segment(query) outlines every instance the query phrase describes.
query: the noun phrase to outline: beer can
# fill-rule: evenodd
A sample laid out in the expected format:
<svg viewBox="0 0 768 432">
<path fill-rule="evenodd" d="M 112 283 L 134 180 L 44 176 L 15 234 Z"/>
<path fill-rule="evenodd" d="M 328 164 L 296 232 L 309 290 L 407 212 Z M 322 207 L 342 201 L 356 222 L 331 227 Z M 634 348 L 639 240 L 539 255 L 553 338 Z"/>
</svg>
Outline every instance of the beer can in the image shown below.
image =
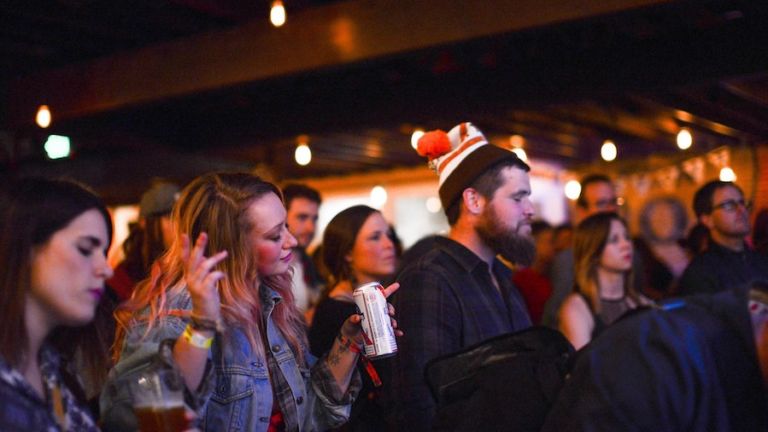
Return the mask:
<svg viewBox="0 0 768 432">
<path fill-rule="evenodd" d="M 387 301 L 383 293 L 383 286 L 376 281 L 359 286 L 354 290 L 353 295 L 358 311 L 362 316 L 361 324 L 363 331 L 365 356 L 371 359 L 383 358 L 393 356 L 397 351 L 397 345 L 389 314 Z"/>
</svg>

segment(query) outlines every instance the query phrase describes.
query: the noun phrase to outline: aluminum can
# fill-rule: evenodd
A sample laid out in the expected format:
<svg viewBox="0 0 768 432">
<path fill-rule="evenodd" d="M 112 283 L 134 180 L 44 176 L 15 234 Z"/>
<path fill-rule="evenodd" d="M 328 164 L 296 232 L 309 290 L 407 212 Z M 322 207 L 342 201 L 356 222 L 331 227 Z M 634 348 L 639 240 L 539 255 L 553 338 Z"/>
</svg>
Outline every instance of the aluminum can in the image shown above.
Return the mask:
<svg viewBox="0 0 768 432">
<path fill-rule="evenodd" d="M 365 343 L 364 348 L 364 355 L 370 359 L 375 359 L 393 356 L 397 351 L 397 345 L 388 310 L 388 305 L 383 292 L 383 286 L 376 281 L 359 286 L 354 290 L 353 295 L 358 311 L 362 316 L 361 324 Z"/>
</svg>

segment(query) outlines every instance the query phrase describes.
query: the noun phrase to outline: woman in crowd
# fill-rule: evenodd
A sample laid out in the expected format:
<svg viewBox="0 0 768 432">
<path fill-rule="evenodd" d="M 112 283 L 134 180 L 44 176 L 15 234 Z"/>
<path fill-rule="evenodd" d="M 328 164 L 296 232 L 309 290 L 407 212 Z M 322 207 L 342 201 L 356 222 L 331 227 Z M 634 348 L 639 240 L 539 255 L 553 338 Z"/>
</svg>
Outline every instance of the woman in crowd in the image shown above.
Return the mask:
<svg viewBox="0 0 768 432">
<path fill-rule="evenodd" d="M 581 222 L 577 227 L 574 234 L 575 292 L 568 296 L 561 307 L 559 317 L 559 328 L 577 350 L 581 348 L 600 333 L 605 327 L 611 324 L 628 311 L 643 305 L 649 304 L 650 300 L 637 293 L 632 285 L 632 267 L 633 249 L 625 221 L 614 212 L 594 214 Z"/>
<path fill-rule="evenodd" d="M 682 203 L 678 199 L 671 197 L 653 199 L 643 209 L 640 215 L 640 225 L 641 237 L 635 240 L 635 245 L 637 252 L 640 256 L 644 274 L 642 278 L 644 285 L 642 289 L 643 293 L 650 297 L 658 300 L 674 295 L 677 290 L 677 282 L 690 261 L 691 257 L 689 251 L 684 247 L 684 243 L 688 222 L 686 211 Z"/>
<path fill-rule="evenodd" d="M 351 404 L 360 387 L 360 378 L 354 367 L 359 355 L 350 348 L 362 340 L 359 315 L 348 317 L 337 331 L 333 347 L 327 356 L 317 362 L 308 352 L 303 320 L 291 297 L 290 273 L 291 250 L 297 243 L 286 228 L 286 213 L 278 188 L 253 175 L 214 173 L 198 178 L 185 188 L 173 212 L 176 234 L 170 249 L 153 268 L 150 278 L 139 286 L 131 299 L 117 313 L 119 328 L 116 343 L 117 363 L 110 376 L 111 380 L 102 395 L 102 412 L 105 417 L 105 427 L 130 430 L 135 424 L 125 383 L 132 375 L 157 356 L 161 341 L 170 339 L 174 342 L 173 357 L 186 385 L 188 405 L 197 412 L 204 430 L 220 431 L 231 430 L 265 431 L 270 430 L 323 430 L 340 425 L 348 419 Z M 398 287 L 392 284 L 386 291 L 388 295 Z"/>
<path fill-rule="evenodd" d="M 316 309 L 309 337 L 311 352 L 318 357 L 329 350 L 333 345 L 337 330 L 347 317 L 357 312 L 352 293 L 357 286 L 371 282 L 379 282 L 390 277 L 394 271 L 396 264 L 396 248 L 390 236 L 392 231 L 380 212 L 368 206 L 360 205 L 345 209 L 334 217 L 326 227 L 322 243 L 324 263 L 330 274 L 330 284 Z M 349 424 L 342 430 L 376 431 L 385 429 L 384 414 L 380 405 L 382 396 L 362 367 L 363 389 L 360 397 L 353 406 Z M 375 369 L 386 378 L 386 362 L 375 361 Z"/>
<path fill-rule="evenodd" d="M 0 205 L 0 406 L 0 431 L 41 431 L 45 430 L 84 431 L 98 430 L 90 414 L 76 398 L 75 380 L 65 372 L 59 352 L 52 345 L 58 342 L 82 349 L 81 355 L 97 357 L 102 353 L 90 353 L 98 346 L 80 343 L 80 339 L 63 338 L 59 333 L 64 326 L 82 326 L 94 320 L 96 308 L 104 292 L 104 281 L 112 275 L 106 256 L 112 234 L 112 221 L 102 201 L 91 192 L 72 182 L 56 180 L 27 179 L 10 186 Z"/>
<path fill-rule="evenodd" d="M 139 207 L 139 222 L 131 226 L 130 234 L 122 245 L 125 257 L 115 268 L 113 277 L 106 284 L 113 290 L 120 302 L 128 299 L 135 288 L 136 284 L 149 276 L 151 266 L 170 246 L 173 236 L 171 220 L 171 212 L 180 191 L 175 184 L 161 181 L 154 184 L 142 195 Z"/>
</svg>

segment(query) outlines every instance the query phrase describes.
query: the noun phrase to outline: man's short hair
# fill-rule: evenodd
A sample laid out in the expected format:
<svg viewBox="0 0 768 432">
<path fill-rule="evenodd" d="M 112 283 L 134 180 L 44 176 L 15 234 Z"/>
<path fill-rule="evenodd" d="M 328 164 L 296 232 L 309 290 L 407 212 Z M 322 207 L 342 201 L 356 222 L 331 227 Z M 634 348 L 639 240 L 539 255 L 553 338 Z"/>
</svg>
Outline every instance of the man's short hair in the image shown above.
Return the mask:
<svg viewBox="0 0 768 432">
<path fill-rule="evenodd" d="M 726 187 L 732 187 L 738 190 L 743 196 L 743 192 L 735 183 L 718 180 L 714 180 L 707 183 L 697 190 L 693 199 L 693 209 L 697 219 L 703 215 L 712 213 L 713 207 L 713 197 L 715 192 L 719 189 Z"/>
<path fill-rule="evenodd" d="M 576 202 L 578 206 L 585 209 L 588 208 L 588 203 L 586 202 L 585 193 L 586 190 L 589 185 L 599 183 L 605 183 L 613 185 L 612 180 L 607 176 L 603 174 L 589 174 L 582 178 L 580 182 L 581 187 L 581 191 L 578 197 Z"/>
<path fill-rule="evenodd" d="M 501 171 L 506 168 L 516 167 L 528 172 L 531 168 L 521 160 L 512 158 L 503 160 L 497 163 L 478 176 L 472 183 L 464 188 L 472 188 L 478 191 L 480 195 L 487 199 L 491 199 L 496 190 L 502 185 L 503 180 L 501 176 Z M 463 201 L 460 196 L 459 199 L 453 201 L 450 207 L 446 208 L 445 212 L 449 225 L 453 226 L 458 220 L 460 213 L 461 204 Z"/>
<path fill-rule="evenodd" d="M 319 192 L 315 189 L 304 184 L 294 183 L 289 183 L 284 186 L 283 191 L 284 200 L 286 208 L 290 208 L 290 205 L 293 199 L 298 198 L 304 198 L 315 203 L 319 206 L 322 202 Z"/>
</svg>

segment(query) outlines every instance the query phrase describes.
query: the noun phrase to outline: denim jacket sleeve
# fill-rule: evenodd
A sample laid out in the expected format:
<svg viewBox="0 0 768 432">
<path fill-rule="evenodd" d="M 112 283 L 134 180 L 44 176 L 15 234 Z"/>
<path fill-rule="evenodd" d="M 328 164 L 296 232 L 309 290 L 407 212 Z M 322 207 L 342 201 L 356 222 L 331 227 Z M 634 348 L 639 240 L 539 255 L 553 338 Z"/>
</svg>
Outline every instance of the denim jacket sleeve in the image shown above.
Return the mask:
<svg viewBox="0 0 768 432">
<path fill-rule="evenodd" d="M 169 315 L 158 320 L 149 332 L 145 334 L 147 326 L 146 322 L 141 322 L 131 327 L 127 333 L 119 361 L 110 372 L 100 399 L 100 405 L 102 425 L 105 430 L 116 431 L 133 431 L 137 429 L 137 421 L 133 413 L 131 397 L 128 383 L 131 378 L 151 365 L 161 354 L 161 343 L 174 343 L 183 332 L 187 322 L 181 317 Z M 197 412 L 199 418 L 211 393 L 213 376 L 210 357 L 201 385 L 193 391 L 187 389 L 185 399 L 188 406 Z"/>
<path fill-rule="evenodd" d="M 358 395 L 362 387 L 362 381 L 358 368 L 355 368 L 347 391 L 343 393 L 338 385 L 329 368 L 325 356 L 317 361 L 307 350 L 306 355 L 309 362 L 314 365 L 310 368 L 309 399 L 310 414 L 307 419 L 312 422 L 314 427 L 305 427 L 301 430 L 325 430 L 337 427 L 348 421 L 352 404 Z"/>
</svg>

